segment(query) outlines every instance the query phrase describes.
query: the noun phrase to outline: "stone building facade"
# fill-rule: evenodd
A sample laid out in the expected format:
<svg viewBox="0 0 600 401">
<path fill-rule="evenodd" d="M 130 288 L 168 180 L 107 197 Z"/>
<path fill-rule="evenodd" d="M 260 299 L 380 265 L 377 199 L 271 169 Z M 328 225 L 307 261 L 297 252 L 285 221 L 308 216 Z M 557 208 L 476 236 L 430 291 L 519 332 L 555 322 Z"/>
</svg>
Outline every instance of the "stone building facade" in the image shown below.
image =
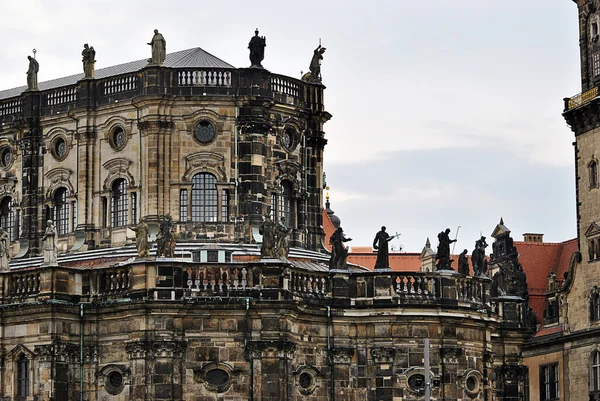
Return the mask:
<svg viewBox="0 0 600 401">
<path fill-rule="evenodd" d="M 527 389 L 520 349 L 533 332 L 527 295 L 507 287 L 499 278 L 462 275 L 452 271 L 416 272 L 371 271 L 352 264 L 341 270 L 329 270 L 322 225 L 323 152 L 326 142 L 323 126 L 331 116 L 324 110 L 322 81 L 307 74 L 301 81 L 257 67 L 235 68 L 198 48 L 169 54 L 163 63 L 153 64 L 143 60 L 97 70 L 91 77 L 73 76 L 39 83 L 39 90 L 13 89 L 0 92 L 0 225 L 10 233 L 12 258 L 9 270 L 0 273 L 0 400 L 193 400 L 197 401 L 362 400 L 421 400 L 427 386 L 434 400 L 520 400 Z M 151 242 L 155 239 L 158 223 L 173 218 L 177 243 L 174 258 L 138 257 L 130 228 L 142 218 L 149 222 Z M 291 228 L 288 258 L 260 258 L 260 224 L 266 214 Z M 490 260 L 491 271 L 514 275 L 518 264 L 509 231 L 502 221 L 494 231 L 495 257 Z M 48 220 L 55 220 L 59 255 L 57 263 L 41 262 L 41 242 Z M 429 339 L 429 372 L 425 372 L 425 339 Z"/>
</svg>

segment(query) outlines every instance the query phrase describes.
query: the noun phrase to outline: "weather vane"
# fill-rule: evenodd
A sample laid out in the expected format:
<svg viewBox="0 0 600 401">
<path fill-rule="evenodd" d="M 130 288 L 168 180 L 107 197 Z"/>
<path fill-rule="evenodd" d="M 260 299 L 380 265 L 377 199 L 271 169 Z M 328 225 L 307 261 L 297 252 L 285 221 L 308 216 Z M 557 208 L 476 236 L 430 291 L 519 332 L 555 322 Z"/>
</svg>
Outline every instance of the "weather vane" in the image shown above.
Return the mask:
<svg viewBox="0 0 600 401">
<path fill-rule="evenodd" d="M 36 57 L 37 49 L 36 51 L 35 47 L 32 51 L 34 56 L 34 60 Z"/>
</svg>

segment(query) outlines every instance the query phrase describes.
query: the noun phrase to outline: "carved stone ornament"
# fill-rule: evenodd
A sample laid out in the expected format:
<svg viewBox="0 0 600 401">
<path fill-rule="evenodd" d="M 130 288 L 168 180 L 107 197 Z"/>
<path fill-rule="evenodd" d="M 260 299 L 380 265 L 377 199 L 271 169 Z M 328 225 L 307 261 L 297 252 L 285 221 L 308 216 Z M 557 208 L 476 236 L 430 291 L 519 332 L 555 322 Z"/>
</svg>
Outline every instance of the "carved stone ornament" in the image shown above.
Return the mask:
<svg viewBox="0 0 600 401">
<path fill-rule="evenodd" d="M 104 183 L 104 191 L 110 191 L 110 186 L 115 179 L 119 178 L 123 178 L 127 180 L 129 186 L 135 186 L 135 180 L 129 169 L 133 163 L 131 160 L 124 158 L 114 158 L 104 163 L 103 166 L 108 171 L 108 175 Z"/>
<path fill-rule="evenodd" d="M 393 362 L 394 357 L 396 353 L 396 349 L 389 347 L 375 347 L 371 349 L 371 355 L 373 359 L 376 363 L 386 363 Z"/>
<path fill-rule="evenodd" d="M 73 186 L 70 181 L 70 177 L 73 172 L 69 169 L 63 168 L 55 168 L 45 173 L 46 183 L 47 188 L 45 195 L 46 199 L 52 199 L 54 193 L 58 188 L 63 187 L 67 189 L 69 194 L 73 194 L 74 190 Z"/>
<path fill-rule="evenodd" d="M 150 354 L 151 348 L 151 341 L 141 340 L 127 343 L 125 347 L 126 352 L 128 353 L 129 359 L 144 359 Z"/>
<path fill-rule="evenodd" d="M 208 172 L 214 174 L 219 182 L 227 182 L 227 177 L 225 169 L 225 161 L 224 156 L 213 152 L 198 152 L 193 154 L 192 154 L 185 157 L 185 173 L 183 177 L 183 181 L 190 181 L 193 175 L 199 172 Z"/>
<path fill-rule="evenodd" d="M 79 346 L 75 344 L 67 343 L 59 341 L 55 341 L 54 343 L 46 345 L 39 345 L 35 346 L 34 351 L 37 355 L 39 362 L 64 362 L 66 363 L 79 361 Z"/>
<path fill-rule="evenodd" d="M 99 351 L 98 346 L 93 345 L 95 346 L 88 346 L 84 347 L 83 352 L 84 362 L 87 363 L 97 363 L 99 360 Z"/>
<path fill-rule="evenodd" d="M 157 132 L 161 130 L 168 130 L 174 128 L 174 123 L 171 121 L 165 121 L 159 120 L 161 121 L 146 121 L 138 123 L 138 129 L 142 131 L 143 136 L 150 132 Z"/>
<path fill-rule="evenodd" d="M 12 198 L 12 202 L 13 206 L 20 202 L 20 198 L 19 194 L 16 189 L 16 182 L 17 182 L 16 178 L 7 177 L 5 178 L 0 178 L 0 200 L 6 196 L 10 196 Z"/>
<path fill-rule="evenodd" d="M 301 180 L 302 167 L 299 163 L 292 161 L 284 160 L 276 163 L 278 169 L 279 175 L 278 177 L 279 181 L 286 179 L 292 183 L 295 191 L 299 191 L 299 184 L 298 184 Z"/>
<path fill-rule="evenodd" d="M 332 357 L 335 364 L 350 364 L 356 350 L 352 347 L 336 347 L 331 350 Z"/>
<path fill-rule="evenodd" d="M 457 364 L 460 357 L 462 356 L 463 352 L 462 348 L 454 347 L 441 347 L 439 353 L 440 351 L 440 356 L 445 364 Z"/>
<path fill-rule="evenodd" d="M 286 340 L 264 340 L 262 341 L 252 341 L 247 344 L 246 351 L 250 359 L 271 358 L 292 359 L 296 349 L 296 344 Z"/>
<path fill-rule="evenodd" d="M 187 348 L 187 343 L 184 341 L 157 341 L 141 340 L 127 343 L 125 349 L 129 356 L 129 359 L 142 359 L 155 357 L 166 358 L 172 358 L 181 357 Z"/>
</svg>

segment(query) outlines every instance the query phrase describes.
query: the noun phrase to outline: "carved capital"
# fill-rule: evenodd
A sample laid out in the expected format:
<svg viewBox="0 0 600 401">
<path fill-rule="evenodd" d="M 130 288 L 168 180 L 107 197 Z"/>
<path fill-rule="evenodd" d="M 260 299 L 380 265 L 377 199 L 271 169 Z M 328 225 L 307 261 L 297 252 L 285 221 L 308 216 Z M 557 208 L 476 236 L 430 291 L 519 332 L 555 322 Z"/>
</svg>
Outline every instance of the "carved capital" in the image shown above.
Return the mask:
<svg viewBox="0 0 600 401">
<path fill-rule="evenodd" d="M 37 355 L 38 360 L 41 362 L 75 362 L 79 361 L 79 346 L 75 344 L 67 343 L 59 341 L 55 341 L 54 343 L 46 345 L 41 345 L 35 346 L 34 351 Z"/>
<path fill-rule="evenodd" d="M 154 357 L 161 358 L 178 358 L 182 356 L 185 351 L 187 347 L 187 343 L 184 341 L 157 341 L 153 343 L 152 348 Z"/>
<path fill-rule="evenodd" d="M 373 359 L 376 363 L 386 363 L 393 362 L 394 357 L 396 353 L 396 349 L 389 347 L 375 347 L 371 349 L 371 355 Z"/>
<path fill-rule="evenodd" d="M 250 359 L 270 358 L 291 359 L 296 351 L 296 344 L 286 340 L 264 340 L 262 341 L 252 341 L 247 344 L 246 351 Z"/>
<path fill-rule="evenodd" d="M 350 364 L 356 350 L 352 347 L 336 347 L 331 350 L 332 357 L 335 364 Z"/>
<path fill-rule="evenodd" d="M 463 352 L 462 348 L 454 347 L 440 347 L 440 356 L 442 359 L 444 364 L 457 364 L 460 357 L 462 356 Z"/>
<path fill-rule="evenodd" d="M 150 341 L 142 340 L 138 341 L 130 342 L 126 344 L 125 349 L 128 354 L 129 359 L 144 359 L 151 354 L 152 345 Z"/>
</svg>

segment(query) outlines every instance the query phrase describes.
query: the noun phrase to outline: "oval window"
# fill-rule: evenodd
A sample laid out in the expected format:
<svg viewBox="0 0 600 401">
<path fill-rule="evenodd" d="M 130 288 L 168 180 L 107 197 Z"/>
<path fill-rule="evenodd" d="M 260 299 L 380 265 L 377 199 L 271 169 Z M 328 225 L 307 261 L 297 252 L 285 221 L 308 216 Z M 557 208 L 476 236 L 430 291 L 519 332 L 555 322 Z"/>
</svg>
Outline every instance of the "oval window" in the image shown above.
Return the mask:
<svg viewBox="0 0 600 401">
<path fill-rule="evenodd" d="M 10 148 L 8 147 L 4 147 L 0 152 L 0 165 L 4 168 L 6 168 L 10 166 L 12 162 L 12 152 Z"/>
<path fill-rule="evenodd" d="M 214 139 L 215 135 L 215 129 L 212 123 L 208 121 L 204 120 L 198 123 L 195 128 L 194 132 L 194 136 L 197 141 L 203 144 L 209 143 Z"/>
<path fill-rule="evenodd" d="M 54 150 L 55 154 L 58 159 L 62 159 L 66 156 L 67 152 L 67 145 L 65 139 L 61 137 L 60 137 L 55 141 L 54 146 Z"/>
<path fill-rule="evenodd" d="M 123 129 L 124 128 L 118 127 L 114 130 L 112 138 L 114 145 L 115 149 L 121 149 L 125 144 L 125 133 Z"/>
<path fill-rule="evenodd" d="M 217 368 L 209 370 L 205 374 L 205 381 L 210 385 L 216 387 L 222 387 L 227 385 L 229 381 L 229 375 L 226 371 L 222 369 Z"/>
</svg>

